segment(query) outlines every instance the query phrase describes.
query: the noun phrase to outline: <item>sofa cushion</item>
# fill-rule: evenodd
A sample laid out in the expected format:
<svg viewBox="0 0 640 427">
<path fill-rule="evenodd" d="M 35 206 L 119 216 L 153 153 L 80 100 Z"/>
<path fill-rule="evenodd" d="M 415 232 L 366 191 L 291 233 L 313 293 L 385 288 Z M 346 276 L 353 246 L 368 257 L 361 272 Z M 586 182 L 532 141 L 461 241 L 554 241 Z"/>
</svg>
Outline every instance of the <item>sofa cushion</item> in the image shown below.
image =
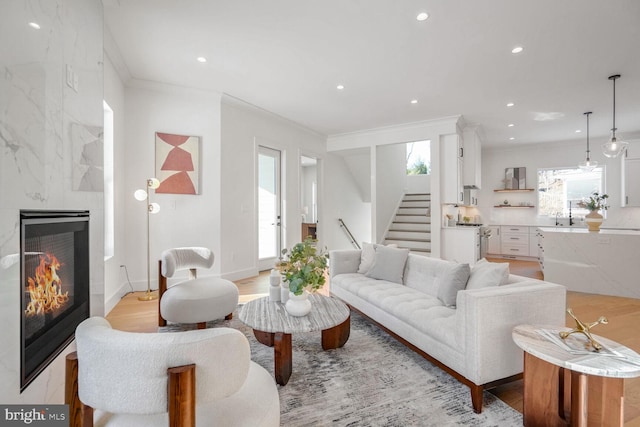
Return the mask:
<svg viewBox="0 0 640 427">
<path fill-rule="evenodd" d="M 437 298 L 438 296 L 438 289 L 442 278 L 447 275 L 448 271 L 454 266 L 458 265 L 457 263 L 436 258 L 428 257 L 423 255 L 409 254 L 405 268 L 404 283 L 407 286 Z"/>
<path fill-rule="evenodd" d="M 468 264 L 461 264 L 453 263 L 444 274 L 439 278 L 438 291 L 437 297 L 442 301 L 445 306 L 450 307 L 454 307 L 456 304 L 456 299 L 458 291 L 465 289 L 470 273 L 470 268 Z"/>
<path fill-rule="evenodd" d="M 375 245 L 371 243 L 363 242 L 362 246 L 361 257 L 361 261 L 357 272 L 361 274 L 366 274 L 370 269 L 373 264 L 375 256 Z"/>
<path fill-rule="evenodd" d="M 407 257 L 409 253 L 409 249 L 394 248 L 380 245 L 376 245 L 373 265 L 365 275 L 368 277 L 381 280 L 385 280 L 403 285 L 403 276 Z"/>
<path fill-rule="evenodd" d="M 478 289 L 486 287 L 503 285 L 508 283 L 509 277 L 509 263 L 496 263 L 490 262 L 483 258 L 476 263 L 471 269 L 470 276 L 465 289 Z"/>
</svg>

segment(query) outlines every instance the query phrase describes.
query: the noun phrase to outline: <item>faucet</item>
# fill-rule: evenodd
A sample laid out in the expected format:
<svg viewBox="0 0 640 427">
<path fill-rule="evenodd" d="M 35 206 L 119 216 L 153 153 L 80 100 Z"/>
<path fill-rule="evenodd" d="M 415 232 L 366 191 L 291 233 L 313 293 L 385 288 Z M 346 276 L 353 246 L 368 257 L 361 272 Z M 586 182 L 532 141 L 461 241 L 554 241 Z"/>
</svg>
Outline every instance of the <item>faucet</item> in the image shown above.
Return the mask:
<svg viewBox="0 0 640 427">
<path fill-rule="evenodd" d="M 574 224 L 574 220 L 573 222 L 571 207 L 572 209 L 572 203 L 573 202 L 569 201 L 569 226 L 575 225 Z"/>
</svg>

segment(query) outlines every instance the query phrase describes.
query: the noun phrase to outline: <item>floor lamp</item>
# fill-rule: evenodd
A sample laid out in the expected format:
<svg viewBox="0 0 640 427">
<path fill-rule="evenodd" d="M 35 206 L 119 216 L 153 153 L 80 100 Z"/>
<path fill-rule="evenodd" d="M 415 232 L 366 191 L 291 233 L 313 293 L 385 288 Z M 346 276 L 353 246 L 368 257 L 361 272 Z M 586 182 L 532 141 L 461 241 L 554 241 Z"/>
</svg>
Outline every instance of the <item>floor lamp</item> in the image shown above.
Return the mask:
<svg viewBox="0 0 640 427">
<path fill-rule="evenodd" d="M 158 179 L 154 178 L 149 178 L 146 182 L 147 190 L 139 189 L 135 191 L 134 196 L 138 201 L 146 201 L 147 205 L 146 232 L 147 252 L 146 256 L 147 272 L 147 290 L 143 296 L 138 297 L 138 300 L 143 301 L 150 301 L 158 298 L 158 294 L 151 291 L 150 276 L 150 215 L 159 212 L 160 208 L 159 204 L 150 202 L 150 190 L 158 188 L 160 183 Z"/>
</svg>

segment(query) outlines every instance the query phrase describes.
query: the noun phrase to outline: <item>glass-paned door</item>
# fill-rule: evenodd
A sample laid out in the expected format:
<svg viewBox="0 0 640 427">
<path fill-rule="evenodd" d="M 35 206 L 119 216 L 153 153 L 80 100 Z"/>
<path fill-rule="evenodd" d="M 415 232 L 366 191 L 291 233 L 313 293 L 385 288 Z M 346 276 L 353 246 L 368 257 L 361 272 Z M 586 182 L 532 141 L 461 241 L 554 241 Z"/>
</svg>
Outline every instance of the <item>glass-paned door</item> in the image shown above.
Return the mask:
<svg viewBox="0 0 640 427">
<path fill-rule="evenodd" d="M 281 246 L 281 207 L 280 174 L 281 152 L 267 147 L 260 146 L 258 150 L 258 237 L 259 259 L 258 266 L 261 271 L 272 268 L 280 254 Z"/>
</svg>

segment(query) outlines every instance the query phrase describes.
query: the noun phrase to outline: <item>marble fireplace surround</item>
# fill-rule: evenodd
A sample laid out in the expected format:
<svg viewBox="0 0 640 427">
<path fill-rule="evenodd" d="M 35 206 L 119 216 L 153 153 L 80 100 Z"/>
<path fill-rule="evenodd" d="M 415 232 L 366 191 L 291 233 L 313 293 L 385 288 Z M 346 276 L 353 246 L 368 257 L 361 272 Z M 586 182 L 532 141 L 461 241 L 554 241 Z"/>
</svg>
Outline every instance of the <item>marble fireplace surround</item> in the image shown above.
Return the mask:
<svg viewBox="0 0 640 427">
<path fill-rule="evenodd" d="M 2 6 L 3 12 L 0 16 L 0 137 L 0 289 L 0 400 L 3 404 L 37 403 L 62 403 L 64 394 L 64 356 L 74 348 L 74 343 L 66 348 L 24 391 L 20 392 L 20 294 L 23 285 L 20 280 L 20 263 L 11 262 L 20 251 L 20 210 L 86 210 L 90 212 L 90 306 L 92 315 L 103 314 L 104 275 L 103 194 L 99 179 L 103 164 L 100 154 L 103 120 L 103 8 L 100 0 L 5 0 Z M 65 83 L 68 69 L 73 70 L 78 82 L 75 89 Z M 38 22 L 40 30 L 29 27 L 28 22 Z"/>
</svg>

